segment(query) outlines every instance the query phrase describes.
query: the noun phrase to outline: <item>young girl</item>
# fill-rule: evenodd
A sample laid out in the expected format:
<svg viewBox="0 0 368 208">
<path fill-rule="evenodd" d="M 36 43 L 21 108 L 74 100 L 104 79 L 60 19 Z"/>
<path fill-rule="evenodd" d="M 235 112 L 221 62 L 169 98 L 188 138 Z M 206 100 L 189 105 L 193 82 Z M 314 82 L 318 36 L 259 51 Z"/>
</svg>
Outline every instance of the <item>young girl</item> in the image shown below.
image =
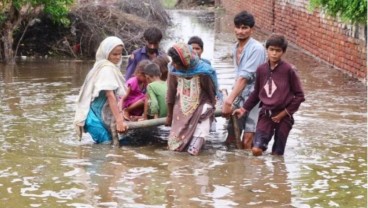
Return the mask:
<svg viewBox="0 0 368 208">
<path fill-rule="evenodd" d="M 147 83 L 148 83 L 147 88 L 146 100 L 144 110 L 143 119 L 148 119 L 148 116 L 155 118 L 164 117 L 166 117 L 167 113 L 166 96 L 167 90 L 167 86 L 166 82 L 161 80 L 160 78 L 161 74 L 160 69 L 158 65 L 154 63 L 153 63 L 146 65 L 143 70 L 144 74 L 146 75 Z"/>
<path fill-rule="evenodd" d="M 102 41 L 96 53 L 96 61 L 92 69 L 88 74 L 80 91 L 78 99 L 74 123 L 79 137 L 81 137 L 83 132 L 88 132 L 96 143 L 109 143 L 113 140 L 115 146 L 118 141 L 118 132 L 121 133 L 127 131 L 127 125 L 124 123 L 123 118 L 119 111 L 117 103 L 117 96 L 121 96 L 125 94 L 124 85 L 124 79 L 122 74 L 120 71 L 120 66 L 122 61 L 121 56 L 124 45 L 120 38 L 112 36 L 113 37 L 108 37 Z"/>
<path fill-rule="evenodd" d="M 127 90 L 126 94 L 121 98 L 122 105 L 121 103 L 124 119 L 129 120 L 134 119 L 141 116 L 143 113 L 145 100 L 146 88 L 147 85 L 146 78 L 145 74 L 143 72 L 143 68 L 148 64 L 152 62 L 148 60 L 143 60 L 138 63 L 134 75 L 134 77 L 130 78 L 126 83 Z"/>
</svg>

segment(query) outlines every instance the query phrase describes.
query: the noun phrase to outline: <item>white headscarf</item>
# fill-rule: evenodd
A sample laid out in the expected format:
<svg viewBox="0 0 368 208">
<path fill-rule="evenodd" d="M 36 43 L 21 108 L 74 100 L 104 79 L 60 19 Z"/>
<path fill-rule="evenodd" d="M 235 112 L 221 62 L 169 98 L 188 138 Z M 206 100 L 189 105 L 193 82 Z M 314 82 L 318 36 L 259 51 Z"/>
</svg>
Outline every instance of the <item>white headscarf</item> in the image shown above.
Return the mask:
<svg viewBox="0 0 368 208">
<path fill-rule="evenodd" d="M 87 75 L 83 85 L 82 86 L 77 100 L 77 104 L 75 117 L 74 124 L 78 127 L 77 130 L 78 135 L 81 136 L 81 127 L 83 127 L 89 111 L 91 102 L 99 95 L 100 91 L 105 90 L 114 90 L 119 97 L 125 94 L 125 80 L 120 70 L 120 66 L 122 62 L 121 58 L 119 63 L 115 64 L 109 61 L 108 58 L 111 52 L 115 47 L 120 46 L 124 46 L 123 42 L 120 38 L 113 36 L 110 37 L 108 37 L 101 42 L 99 47 L 96 53 L 96 61 L 93 67 Z"/>
</svg>

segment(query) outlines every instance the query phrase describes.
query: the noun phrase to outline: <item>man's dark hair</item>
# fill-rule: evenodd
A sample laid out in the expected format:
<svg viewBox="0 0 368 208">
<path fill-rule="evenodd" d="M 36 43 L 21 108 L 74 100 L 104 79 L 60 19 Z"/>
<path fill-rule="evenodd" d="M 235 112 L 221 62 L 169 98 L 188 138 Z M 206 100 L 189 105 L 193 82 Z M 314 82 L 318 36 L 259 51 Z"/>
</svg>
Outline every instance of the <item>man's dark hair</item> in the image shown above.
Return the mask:
<svg viewBox="0 0 368 208">
<path fill-rule="evenodd" d="M 288 44 L 288 42 L 284 36 L 284 35 L 276 33 L 274 34 L 273 34 L 267 39 L 266 44 L 266 48 L 267 50 L 269 46 L 273 46 L 282 48 L 283 52 L 285 52 L 287 48 Z"/>
<path fill-rule="evenodd" d="M 253 28 L 255 24 L 255 20 L 252 14 L 251 14 L 246 11 L 241 11 L 241 12 L 237 14 L 234 18 L 234 23 L 236 27 L 239 27 L 243 25 L 246 26 L 250 26 L 248 27 Z"/>
<path fill-rule="evenodd" d="M 168 51 L 168 55 L 171 57 L 173 62 L 179 65 L 184 67 L 184 65 L 178 53 L 175 49 L 174 47 L 170 47 Z"/>
<path fill-rule="evenodd" d="M 143 73 L 149 76 L 153 77 L 155 76 L 160 77 L 161 75 L 160 69 L 158 65 L 154 63 L 150 63 L 146 65 L 143 69 Z"/>
<path fill-rule="evenodd" d="M 144 39 L 150 43 L 159 43 L 161 40 L 163 36 L 161 30 L 156 27 L 150 27 L 146 29 L 143 35 Z"/>
<path fill-rule="evenodd" d="M 189 45 L 194 44 L 198 44 L 203 51 L 203 42 L 201 38 L 197 36 L 193 36 L 189 39 L 188 44 Z"/>
</svg>

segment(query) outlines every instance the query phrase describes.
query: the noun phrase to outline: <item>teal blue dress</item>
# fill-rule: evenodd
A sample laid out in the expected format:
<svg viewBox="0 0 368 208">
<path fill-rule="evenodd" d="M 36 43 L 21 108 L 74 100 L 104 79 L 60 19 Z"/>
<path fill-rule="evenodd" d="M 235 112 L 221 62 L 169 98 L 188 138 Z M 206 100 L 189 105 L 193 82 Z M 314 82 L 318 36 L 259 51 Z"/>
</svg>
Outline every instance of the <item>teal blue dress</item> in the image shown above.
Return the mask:
<svg viewBox="0 0 368 208">
<path fill-rule="evenodd" d="M 100 91 L 99 96 L 92 101 L 90 109 L 85 122 L 84 130 L 89 133 L 92 137 L 93 140 L 97 143 L 105 143 L 110 144 L 112 140 L 112 136 L 109 127 L 103 120 L 102 114 L 104 107 L 106 107 L 107 102 L 106 91 L 102 90 L 104 91 Z"/>
</svg>

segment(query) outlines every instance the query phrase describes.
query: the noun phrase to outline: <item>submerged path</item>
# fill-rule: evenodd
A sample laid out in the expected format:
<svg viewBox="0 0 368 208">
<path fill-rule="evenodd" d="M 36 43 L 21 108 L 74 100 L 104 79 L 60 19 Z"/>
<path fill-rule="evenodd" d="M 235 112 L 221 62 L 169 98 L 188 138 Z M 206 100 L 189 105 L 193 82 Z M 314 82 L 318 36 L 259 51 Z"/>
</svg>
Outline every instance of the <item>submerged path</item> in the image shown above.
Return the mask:
<svg viewBox="0 0 368 208">
<path fill-rule="evenodd" d="M 80 142 L 76 139 L 72 123 L 75 107 L 75 100 L 85 77 L 93 62 L 62 62 L 58 60 L 31 60 L 20 63 L 14 68 L 0 64 L 0 199 L 2 205 L 9 207 L 158 207 L 233 207 L 367 207 L 367 91 L 363 84 L 305 54 L 297 48 L 290 47 L 287 52 L 285 58 L 297 66 L 306 94 L 306 101 L 295 116 L 296 123 L 290 135 L 284 157 L 275 157 L 267 153 L 261 157 L 255 158 L 247 151 L 232 148 L 228 149 L 222 144 L 226 135 L 223 129 L 224 120 L 219 118 L 216 132 L 212 133 L 204 151 L 199 157 L 192 157 L 187 154 L 167 151 L 165 144 L 155 143 L 117 148 L 113 148 L 109 145 L 94 145 L 90 139 L 85 138 Z M 174 22 L 171 32 L 176 35 L 168 41 L 175 41 L 196 34 L 202 35 L 205 42 L 205 57 L 210 59 L 218 72 L 221 86 L 230 89 L 234 80 L 232 76 L 232 62 L 228 59 L 221 59 L 230 53 L 234 37 L 231 31 L 216 33 L 212 24 L 203 24 L 203 13 L 187 11 L 170 11 Z M 144 134 L 144 138 L 164 137 L 168 129 L 156 129 Z M 266 35 L 258 32 L 255 37 L 262 42 Z M 178 30 L 179 25 L 185 25 L 186 30 Z"/>
</svg>

